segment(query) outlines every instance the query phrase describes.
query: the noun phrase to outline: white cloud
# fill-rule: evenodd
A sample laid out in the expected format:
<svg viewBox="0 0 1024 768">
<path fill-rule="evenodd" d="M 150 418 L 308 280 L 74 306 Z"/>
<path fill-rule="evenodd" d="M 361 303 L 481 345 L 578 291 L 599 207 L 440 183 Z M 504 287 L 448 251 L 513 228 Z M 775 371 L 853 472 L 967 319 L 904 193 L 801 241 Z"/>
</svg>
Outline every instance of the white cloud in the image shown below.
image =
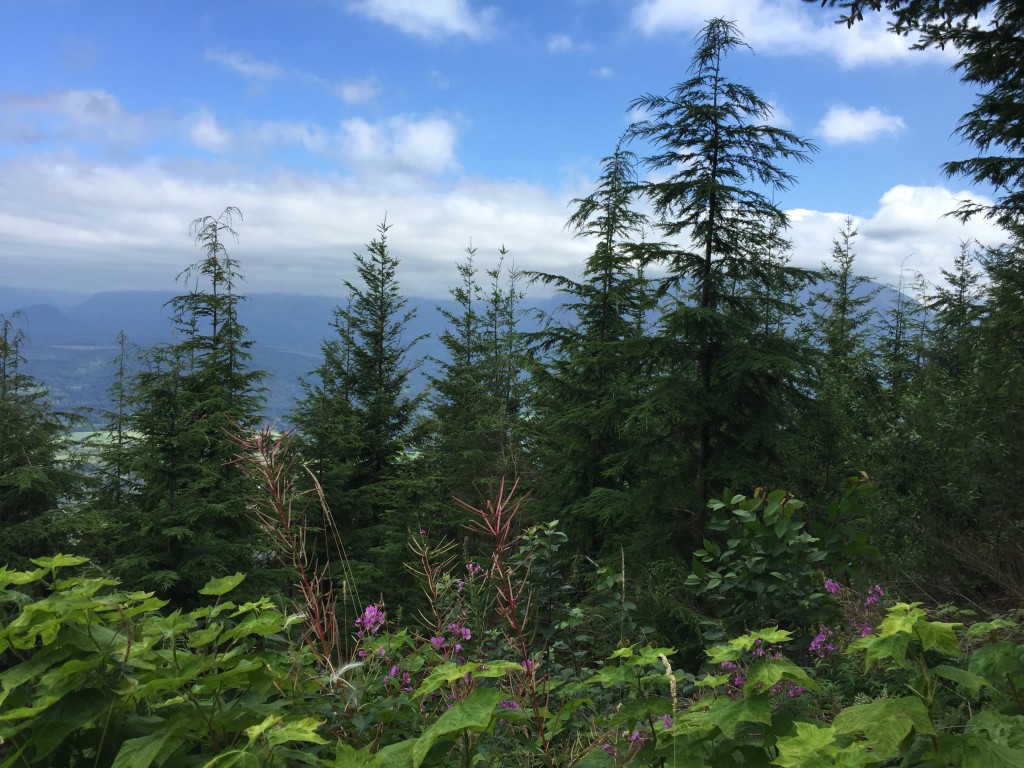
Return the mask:
<svg viewBox="0 0 1024 768">
<path fill-rule="evenodd" d="M 334 88 L 335 93 L 346 103 L 351 104 L 357 104 L 372 101 L 377 95 L 379 91 L 379 86 L 375 78 L 369 77 L 361 80 L 350 80 L 336 84 Z"/>
<path fill-rule="evenodd" d="M 547 50 L 551 53 L 559 53 L 579 51 L 588 51 L 592 49 L 591 45 L 574 41 L 573 38 L 566 34 L 556 34 L 549 38 L 547 44 Z"/>
<path fill-rule="evenodd" d="M 594 75 L 601 78 L 609 78 L 614 76 L 614 70 L 607 66 L 602 66 L 592 71 Z"/>
<path fill-rule="evenodd" d="M 262 176 L 222 163 L 197 162 L 179 171 L 158 163 L 118 165 L 45 157 L 0 161 L 0 252 L 5 254 L 5 282 L 11 285 L 48 285 L 55 289 L 171 288 L 175 275 L 193 256 L 186 228 L 192 219 L 236 204 L 246 215 L 233 253 L 241 259 L 249 291 L 292 291 L 317 294 L 332 293 L 342 277 L 352 279 L 351 252 L 360 250 L 385 214 L 394 226 L 390 241 L 402 263 L 399 279 L 410 296 L 442 297 L 456 278 L 453 266 L 471 236 L 483 257 L 505 244 L 520 267 L 577 276 L 593 245 L 565 233 L 566 203 L 579 189 L 553 193 L 538 185 L 464 177 L 416 178 L 376 171 L 390 163 L 446 168 L 452 157 L 433 150 L 451 135 L 443 120 L 396 118 L 382 124 L 354 123 L 342 134 L 369 164 L 363 176 L 318 175 L 283 172 Z M 965 225 L 945 215 L 970 194 L 939 187 L 895 186 L 882 195 L 874 212 L 857 218 L 857 270 L 882 282 L 896 284 L 903 263 L 937 284 L 942 270 L 951 266 L 961 239 L 973 238 L 990 245 L 1002 241 L 1001 231 L 980 218 Z M 816 268 L 827 258 L 846 212 L 790 210 L 794 264 Z M 277 125 L 277 138 L 317 142 L 299 126 Z"/>
<path fill-rule="evenodd" d="M 631 15 L 632 26 L 644 35 L 651 36 L 663 33 L 695 33 L 702 29 L 708 18 L 721 17 L 735 21 L 745 41 L 761 54 L 800 54 L 819 53 L 831 55 L 844 67 L 853 67 L 868 63 L 889 62 L 898 60 L 921 61 L 940 59 L 947 62 L 953 59 L 954 51 L 911 51 L 909 47 L 912 41 L 886 32 L 884 15 L 871 13 L 851 29 L 835 24 L 836 12 L 818 5 L 784 0 L 637 0 Z"/>
<path fill-rule="evenodd" d="M 472 40 L 481 40 L 490 37 L 494 31 L 495 9 L 488 7 L 475 12 L 467 0 L 361 0 L 350 4 L 349 9 L 370 18 L 395 27 L 406 34 L 431 39 L 456 36 L 464 36 Z"/>
<path fill-rule="evenodd" d="M 455 153 L 457 134 L 453 125 L 439 116 L 418 120 L 403 116 L 397 116 L 378 123 L 371 123 L 360 117 L 342 122 L 340 140 L 343 154 L 353 167 L 364 172 L 407 172 L 432 175 L 457 170 L 459 166 Z"/>
<path fill-rule="evenodd" d="M 990 201 L 966 191 L 955 192 L 943 187 L 918 187 L 898 185 L 883 194 L 875 211 L 867 217 L 854 217 L 859 232 L 855 245 L 857 271 L 882 283 L 896 285 L 903 266 L 920 273 L 933 284 L 942 284 L 941 270 L 951 268 L 961 240 L 974 239 L 984 244 L 995 245 L 1005 241 L 1005 234 L 990 222 L 978 217 L 965 224 L 946 214 L 955 209 L 960 199 L 969 199 L 984 203 Z M 794 245 L 793 262 L 799 266 L 818 268 L 827 258 L 847 212 L 824 212 L 800 209 L 788 211 L 791 222 L 790 236 Z"/>
<path fill-rule="evenodd" d="M 186 131 L 191 142 L 197 146 L 212 152 L 220 153 L 228 149 L 232 140 L 231 132 L 223 128 L 209 111 L 204 108 L 186 120 Z"/>
<path fill-rule="evenodd" d="M 229 51 L 218 49 L 208 49 L 205 58 L 247 77 L 264 80 L 273 80 L 282 78 L 285 73 L 284 69 L 277 64 L 261 61 L 241 52 Z"/>
<path fill-rule="evenodd" d="M 871 141 L 884 134 L 893 135 L 899 134 L 906 129 L 906 124 L 901 117 L 885 113 L 875 107 L 859 110 L 841 105 L 835 105 L 830 108 L 819 124 L 818 133 L 829 143 L 862 143 Z"/>
<path fill-rule="evenodd" d="M 317 125 L 287 121 L 267 121 L 249 126 L 245 131 L 245 139 L 258 147 L 264 147 L 278 145 L 300 145 L 310 152 L 320 154 L 329 153 L 337 142 L 323 129 Z"/>
<path fill-rule="evenodd" d="M 240 258 L 248 292 L 287 291 L 341 296 L 341 278 L 354 279 L 352 251 L 361 251 L 385 215 L 393 226 L 389 241 L 401 263 L 398 276 L 404 291 L 413 296 L 441 298 L 458 278 L 454 268 L 471 237 L 483 260 L 491 258 L 504 243 L 518 267 L 569 273 L 578 272 L 590 248 L 564 232 L 565 200 L 536 185 L 464 178 L 439 184 L 404 184 L 385 174 L 365 182 L 339 176 L 279 174 L 261 178 L 220 164 L 192 165 L 186 174 L 155 163 L 123 166 L 41 158 L 0 162 L 0 251 L 5 254 L 5 282 L 11 285 L 48 285 L 57 290 L 170 289 L 175 276 L 195 255 L 186 231 L 191 220 L 235 204 L 245 213 L 232 254 Z M 416 137 L 408 137 L 407 149 L 416 144 Z"/>
<path fill-rule="evenodd" d="M 65 90 L 36 94 L 14 94 L 5 96 L 0 102 L 0 139 L 22 143 L 50 140 L 63 141 L 87 141 L 107 145 L 122 145 L 134 143 L 164 130 L 167 115 L 158 112 L 140 113 L 126 109 L 114 94 L 98 89 L 86 90 Z"/>
</svg>

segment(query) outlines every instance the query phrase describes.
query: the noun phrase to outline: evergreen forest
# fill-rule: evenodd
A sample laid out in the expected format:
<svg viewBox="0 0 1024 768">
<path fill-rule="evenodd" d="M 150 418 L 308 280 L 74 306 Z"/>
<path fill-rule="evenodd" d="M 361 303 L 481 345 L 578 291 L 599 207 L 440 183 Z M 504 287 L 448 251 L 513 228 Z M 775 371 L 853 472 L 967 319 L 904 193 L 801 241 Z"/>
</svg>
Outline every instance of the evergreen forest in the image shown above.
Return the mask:
<svg viewBox="0 0 1024 768">
<path fill-rule="evenodd" d="M 640 94 L 628 107 L 644 116 L 612 144 L 590 195 L 571 201 L 567 228 L 592 249 L 575 276 L 521 271 L 508 251 L 484 255 L 469 247 L 454 264 L 439 357 L 422 359 L 387 219 L 369 227 L 320 348 L 283 427 L 265 420 L 266 375 L 251 364 L 252 336 L 238 318 L 244 296 L 245 221 L 234 206 L 191 222 L 197 260 L 184 264 L 168 308 L 175 340 L 139 350 L 125 329 L 109 367 L 109 410 L 84 441 L 84 415 L 55 409 L 45 385 L 25 372 L 28 336 L 18 312 L 0 319 L 0 766 L 777 766 L 1024 766 L 1024 8 L 1010 0 L 821 0 L 851 28 L 883 7 L 893 14 L 893 34 L 920 34 L 921 45 L 955 47 L 958 75 L 980 93 L 957 129 L 975 157 L 947 162 L 946 173 L 992 190 L 992 204 L 965 203 L 950 216 L 991 218 L 1006 234 L 994 249 L 967 240 L 939 286 L 908 273 L 889 301 L 857 266 L 857 222 L 847 218 L 815 271 L 791 264 L 787 214 L 774 202 L 814 157 L 814 144 L 771 123 L 769 102 L 729 75 L 730 54 L 746 44 L 735 23 L 713 18 L 695 39 L 689 69 L 667 94 Z M 530 290 L 555 291 L 563 309 L 540 319 L 530 315 Z M 424 391 L 412 383 L 420 367 L 429 371 Z"/>
</svg>

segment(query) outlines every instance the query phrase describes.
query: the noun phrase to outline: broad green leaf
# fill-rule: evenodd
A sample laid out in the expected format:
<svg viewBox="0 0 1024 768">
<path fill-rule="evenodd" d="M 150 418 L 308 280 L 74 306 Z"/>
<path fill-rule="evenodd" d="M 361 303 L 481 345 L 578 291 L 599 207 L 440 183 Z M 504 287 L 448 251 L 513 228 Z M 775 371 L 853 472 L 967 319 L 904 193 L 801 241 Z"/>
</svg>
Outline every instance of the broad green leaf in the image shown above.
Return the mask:
<svg viewBox="0 0 1024 768">
<path fill-rule="evenodd" d="M 833 726 L 838 734 L 863 735 L 879 757 L 886 758 L 894 754 L 903 740 L 913 732 L 931 735 L 934 731 L 927 709 L 918 697 L 911 696 L 894 699 L 882 699 L 866 704 L 847 707 L 834 718 Z"/>
<path fill-rule="evenodd" d="M 921 620 L 916 624 L 915 629 L 925 651 L 933 649 L 950 656 L 959 656 L 963 654 L 954 630 L 963 625 L 951 623 Z"/>
<path fill-rule="evenodd" d="M 232 575 L 211 579 L 203 588 L 199 590 L 199 594 L 211 596 L 222 596 L 228 593 L 241 584 L 246 576 L 240 572 Z"/>
<path fill-rule="evenodd" d="M 973 624 L 967 629 L 966 636 L 968 640 L 972 640 L 989 635 L 1003 629 L 1014 629 L 1018 625 L 1001 617 L 998 617 L 990 621 L 984 622 L 980 622 Z M 0 584 L 2 584 L 2 573 L 0 573 Z"/>
<path fill-rule="evenodd" d="M 1024 716 L 1007 714 L 989 709 L 984 709 L 969 720 L 966 729 L 968 733 L 977 734 L 992 741 L 1014 748 L 1024 748 Z"/>
<path fill-rule="evenodd" d="M 276 724 L 281 721 L 282 717 L 277 715 L 269 715 L 260 723 L 246 728 L 245 732 L 249 740 L 250 746 L 267 730 Z"/>
<path fill-rule="evenodd" d="M 9 585 L 22 585 L 38 581 L 46 572 L 42 569 L 38 569 L 34 571 L 18 571 L 10 570 L 5 566 L 0 566 L 0 589 L 6 588 Z"/>
<path fill-rule="evenodd" d="M 381 749 L 373 756 L 373 761 L 367 764 L 373 768 L 410 768 L 412 764 L 412 752 L 417 739 L 406 739 L 397 743 L 389 745 Z"/>
<path fill-rule="evenodd" d="M 795 722 L 796 735 L 779 738 L 776 745 L 779 753 L 772 763 L 783 768 L 815 768 L 833 765 L 832 760 L 826 760 L 824 755 L 835 754 L 835 729 L 831 727 L 821 728 L 806 722 Z"/>
<path fill-rule="evenodd" d="M 915 626 L 919 620 L 926 617 L 926 612 L 919 607 L 920 603 L 900 603 L 890 608 L 886 617 L 879 626 L 878 634 L 882 637 L 900 633 L 909 635 L 913 633 Z"/>
<path fill-rule="evenodd" d="M 768 690 L 784 679 L 788 680 L 808 689 L 813 689 L 817 686 L 804 669 L 787 659 L 764 659 L 753 664 L 747 673 L 744 688 L 744 693 L 752 693 L 762 690 Z"/>
<path fill-rule="evenodd" d="M 30 559 L 32 563 L 46 569 L 52 569 L 80 565 L 89 562 L 89 558 L 65 554 L 58 554 L 51 557 L 43 557 Z"/>
<path fill-rule="evenodd" d="M 223 625 L 217 623 L 213 623 L 208 627 L 194 631 L 189 634 L 188 641 L 189 647 L 196 648 L 206 645 L 216 640 L 223 630 Z"/>
<path fill-rule="evenodd" d="M 735 739 L 737 729 L 740 723 L 755 723 L 770 724 L 772 715 L 770 701 L 766 692 L 744 696 L 734 700 L 723 697 L 718 698 L 712 702 L 707 711 L 707 718 L 722 731 L 726 738 Z"/>
<path fill-rule="evenodd" d="M 249 752 L 245 750 L 231 750 L 218 755 L 204 764 L 202 768 L 262 768 L 264 763 L 260 756 Z"/>
<path fill-rule="evenodd" d="M 963 686 L 969 691 L 971 695 L 976 696 L 980 693 L 981 688 L 990 684 L 985 678 L 967 670 L 947 665 L 937 665 L 930 670 L 936 675 L 943 678 L 957 683 Z"/>
<path fill-rule="evenodd" d="M 317 744 L 323 744 L 328 742 L 317 732 L 320 722 L 310 716 L 297 721 L 286 722 L 272 728 L 267 735 L 268 744 L 274 746 L 293 741 L 307 742 Z"/>
<path fill-rule="evenodd" d="M 512 661 L 498 660 L 485 663 L 472 663 L 457 665 L 451 662 L 445 662 L 434 669 L 420 685 L 416 692 L 416 696 L 425 696 L 435 691 L 443 685 L 449 684 L 464 677 L 468 673 L 473 678 L 499 678 L 511 671 L 518 672 L 523 671 L 521 665 Z"/>
<path fill-rule="evenodd" d="M 147 768 L 159 757 L 163 758 L 158 762 L 163 763 L 168 756 L 165 752 L 170 752 L 182 743 L 183 739 L 178 730 L 162 728 L 146 736 L 124 740 L 111 768 Z"/>
<path fill-rule="evenodd" d="M 865 669 L 870 670 L 874 663 L 890 659 L 900 666 L 906 665 L 906 654 L 911 638 L 908 634 L 891 634 L 884 637 L 873 635 L 861 638 L 849 646 L 848 652 L 865 649 Z"/>
<path fill-rule="evenodd" d="M 465 700 L 456 704 L 423 732 L 416 740 L 412 750 L 413 768 L 420 768 L 431 748 L 440 740 L 469 730 L 479 732 L 488 729 L 499 702 L 503 697 L 502 692 L 495 688 L 483 688 L 475 691 Z"/>
</svg>

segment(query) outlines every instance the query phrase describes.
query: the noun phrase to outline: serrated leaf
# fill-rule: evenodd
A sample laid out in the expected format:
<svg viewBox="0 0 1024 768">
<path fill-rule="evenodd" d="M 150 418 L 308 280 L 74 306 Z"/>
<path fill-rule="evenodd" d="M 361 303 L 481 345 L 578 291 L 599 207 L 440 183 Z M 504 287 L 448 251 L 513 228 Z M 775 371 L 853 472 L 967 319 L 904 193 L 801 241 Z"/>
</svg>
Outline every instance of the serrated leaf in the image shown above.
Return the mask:
<svg viewBox="0 0 1024 768">
<path fill-rule="evenodd" d="M 894 754 L 903 740 L 912 732 L 930 735 L 935 733 L 927 710 L 918 697 L 910 696 L 893 699 L 882 699 L 865 704 L 847 707 L 834 718 L 833 725 L 837 733 L 849 735 L 863 735 L 879 757 L 886 758 Z"/>
<path fill-rule="evenodd" d="M 954 630 L 963 625 L 951 623 L 928 621 L 919 621 L 914 627 L 925 651 L 933 649 L 950 656 L 959 656 L 963 654 Z"/>
<path fill-rule="evenodd" d="M 51 557 L 42 557 L 30 559 L 32 563 L 46 569 L 52 569 L 80 565 L 89 562 L 89 558 L 85 557 L 65 554 L 58 554 Z"/>
<path fill-rule="evenodd" d="M 416 739 L 412 751 L 412 760 L 413 768 L 420 768 L 430 750 L 438 741 L 450 736 L 459 734 L 467 730 L 479 732 L 488 729 L 503 694 L 500 690 L 493 688 L 483 688 L 475 691 L 465 700 L 456 704 L 424 731 L 420 737 Z"/>
<path fill-rule="evenodd" d="M 166 759 L 168 753 L 181 744 L 183 740 L 178 730 L 164 728 L 146 736 L 125 740 L 110 768 L 147 768 L 159 757 L 163 756 L 161 763 Z"/>
<path fill-rule="evenodd" d="M 772 762 L 782 768 L 809 768 L 830 765 L 825 759 L 821 752 L 835 744 L 835 729 L 831 727 L 820 728 L 811 723 L 795 722 L 796 734 L 779 738 L 776 744 L 779 754 Z"/>
<path fill-rule="evenodd" d="M 235 574 L 223 577 L 211 579 L 204 587 L 199 590 L 199 594 L 211 596 L 222 596 L 228 593 L 240 585 L 245 578 L 244 573 L 238 572 Z"/>
<path fill-rule="evenodd" d="M 768 695 L 764 693 L 752 694 L 734 700 L 723 697 L 714 700 L 707 709 L 706 714 L 709 721 L 720 729 L 725 737 L 734 740 L 739 723 L 753 723 L 770 724 L 772 715 L 770 701 Z"/>
<path fill-rule="evenodd" d="M 762 690 L 769 690 L 782 680 L 786 679 L 808 689 L 813 689 L 817 686 L 804 669 L 787 659 L 764 659 L 751 666 L 747 673 L 744 688 L 744 693 L 751 693 Z"/>
<path fill-rule="evenodd" d="M 990 684 L 988 680 L 981 676 L 967 670 L 947 665 L 936 665 L 931 671 L 936 675 L 943 678 L 957 683 L 965 687 L 973 696 L 977 696 L 980 692 L 981 688 Z"/>
<path fill-rule="evenodd" d="M 267 734 L 267 740 L 270 745 L 279 745 L 293 741 L 297 741 L 318 744 L 328 743 L 317 731 L 321 724 L 315 718 L 306 717 L 300 720 L 282 723 L 271 728 Z"/>
<path fill-rule="evenodd" d="M 417 688 L 416 695 L 421 697 L 429 695 L 443 685 L 451 683 L 464 677 L 467 673 L 473 678 L 499 678 L 511 671 L 522 672 L 522 666 L 514 662 L 503 660 L 495 660 L 484 664 L 471 662 L 463 665 L 457 665 L 451 662 L 446 662 L 435 668 Z"/>
</svg>

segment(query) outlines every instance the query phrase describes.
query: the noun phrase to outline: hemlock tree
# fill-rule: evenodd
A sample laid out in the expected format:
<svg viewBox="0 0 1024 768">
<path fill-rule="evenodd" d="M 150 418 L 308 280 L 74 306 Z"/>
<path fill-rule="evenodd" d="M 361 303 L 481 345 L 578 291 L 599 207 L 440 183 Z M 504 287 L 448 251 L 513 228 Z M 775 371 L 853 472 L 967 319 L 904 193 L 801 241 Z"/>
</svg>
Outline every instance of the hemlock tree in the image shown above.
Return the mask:
<svg viewBox="0 0 1024 768">
<path fill-rule="evenodd" d="M 238 571 L 251 572 L 262 550 L 259 534 L 247 511 L 249 482 L 234 462 L 238 448 L 234 438 L 254 430 L 261 416 L 263 372 L 249 369 L 251 340 L 236 314 L 243 297 L 237 291 L 242 278 L 238 261 L 229 255 L 224 239 L 237 236 L 232 223 L 242 215 L 236 208 L 227 208 L 217 219 L 209 216 L 193 221 L 191 233 L 205 255 L 178 276 L 191 290 L 169 301 L 180 341 L 155 347 L 144 354 L 145 368 L 132 379 L 130 389 L 133 408 L 127 422 L 137 442 L 131 468 L 140 485 L 134 521 L 120 542 L 113 569 L 132 586 L 157 590 L 180 606 L 196 601 L 198 591 L 210 578 Z M 268 587 L 258 578 L 250 578 L 254 591 Z"/>
<path fill-rule="evenodd" d="M 413 445 L 413 418 L 421 398 L 409 395 L 408 382 L 414 367 L 407 359 L 416 339 L 408 339 L 408 326 L 415 313 L 406 309 L 397 278 L 398 260 L 391 254 L 386 237 L 390 226 L 385 222 L 378 227 L 378 236 L 366 246 L 366 253 L 355 253 L 357 283 L 343 281 L 348 293 L 346 305 L 335 308 L 333 328 L 338 336 L 323 346 L 325 358 L 292 415 L 300 433 L 303 460 L 312 463 L 336 525 L 340 528 L 361 591 L 368 595 L 380 591 L 389 570 L 402 574 L 400 562 L 406 529 L 419 526 L 412 507 L 418 490 L 408 449 Z M 321 414 L 329 421 L 325 425 L 317 421 Z M 340 554 L 329 552 L 329 559 Z"/>
<path fill-rule="evenodd" d="M 855 259 L 854 242 L 858 234 L 852 218 L 847 218 L 833 244 L 830 261 L 824 263 L 819 273 L 824 288 L 811 294 L 810 319 L 803 329 L 817 353 L 813 385 L 814 401 L 806 411 L 807 421 L 802 439 L 808 449 L 802 462 L 813 489 L 811 493 L 828 497 L 835 493 L 846 479 L 861 470 L 868 471 L 869 445 L 878 410 L 880 372 L 874 362 L 870 341 L 874 329 L 875 313 L 872 306 L 881 289 L 868 278 L 857 274 L 854 269 Z"/>
<path fill-rule="evenodd" d="M 613 550 L 625 538 L 637 544 L 651 531 L 650 516 L 657 503 L 644 497 L 645 482 L 658 465 L 646 435 L 653 430 L 633 420 L 632 412 L 644 395 L 651 376 L 647 327 L 654 304 L 648 280 L 644 277 L 643 264 L 653 246 L 643 241 L 649 223 L 646 216 L 634 208 L 639 191 L 635 155 L 620 145 L 604 160 L 594 193 L 572 202 L 577 206 L 567 224 L 577 237 L 593 239 L 595 245 L 580 280 L 537 272 L 532 278 L 557 289 L 565 299 L 560 311 L 568 315 L 566 320 L 556 319 L 534 337 L 540 358 L 535 376 L 534 399 L 537 458 L 543 478 L 537 493 L 552 515 L 564 516 L 567 531 L 587 554 L 597 554 L 602 545 Z"/>
<path fill-rule="evenodd" d="M 675 443 L 671 450 L 682 459 L 676 476 L 691 475 L 696 483 L 687 503 L 697 508 L 694 533 L 699 537 L 703 528 L 703 506 L 712 486 L 730 482 L 741 486 L 770 483 L 780 470 L 773 452 L 793 400 L 800 400 L 801 346 L 784 334 L 762 331 L 758 319 L 765 317 L 764 296 L 751 296 L 750 284 L 773 285 L 776 297 L 789 294 L 810 277 L 806 271 L 780 265 L 768 255 L 784 252 L 788 246 L 782 235 L 789 220 L 769 195 L 789 187 L 795 178 L 777 164 L 781 161 L 805 162 L 816 148 L 788 131 L 766 124 L 772 108 L 749 88 L 727 79 L 722 69 L 727 55 L 743 44 L 734 23 L 713 18 L 699 35 L 688 78 L 664 96 L 645 94 L 629 106 L 650 116 L 629 128 L 630 139 L 649 143 L 655 152 L 643 159 L 646 166 L 664 179 L 643 183 L 643 193 L 651 203 L 665 238 L 682 238 L 683 244 L 663 251 L 667 275 L 660 288 L 664 309 L 660 327 L 664 350 L 672 357 L 661 366 L 670 374 L 659 382 L 651 402 L 672 420 Z"/>
<path fill-rule="evenodd" d="M 519 287 L 520 273 L 513 267 L 506 269 L 503 262 L 508 252 L 502 247 L 497 265 L 485 272 L 490 281 L 486 294 L 479 284 L 475 249 L 469 246 L 466 259 L 457 265 L 461 282 L 449 290 L 456 305 L 454 310 L 438 309 L 448 324 L 440 339 L 448 355 L 436 361 L 439 373 L 430 377 L 429 416 L 424 425 L 425 439 L 421 460 L 432 478 L 441 507 L 434 521 L 443 521 L 447 535 L 458 535 L 462 517 L 451 505 L 452 496 L 475 503 L 479 494 L 490 494 L 502 478 L 512 482 L 524 472 L 526 377 L 526 352 L 524 338 L 518 327 L 523 293 Z"/>
<path fill-rule="evenodd" d="M 76 497 L 84 484 L 72 448 L 70 426 L 75 419 L 73 415 L 55 411 L 50 403 L 47 390 L 22 371 L 25 333 L 17 324 L 23 319 L 20 311 L 8 316 L 0 314 L 0 564 L 14 569 L 30 568 L 29 558 L 55 554 L 58 550 L 67 551 L 74 538 L 62 518 L 60 505 Z"/>
</svg>

